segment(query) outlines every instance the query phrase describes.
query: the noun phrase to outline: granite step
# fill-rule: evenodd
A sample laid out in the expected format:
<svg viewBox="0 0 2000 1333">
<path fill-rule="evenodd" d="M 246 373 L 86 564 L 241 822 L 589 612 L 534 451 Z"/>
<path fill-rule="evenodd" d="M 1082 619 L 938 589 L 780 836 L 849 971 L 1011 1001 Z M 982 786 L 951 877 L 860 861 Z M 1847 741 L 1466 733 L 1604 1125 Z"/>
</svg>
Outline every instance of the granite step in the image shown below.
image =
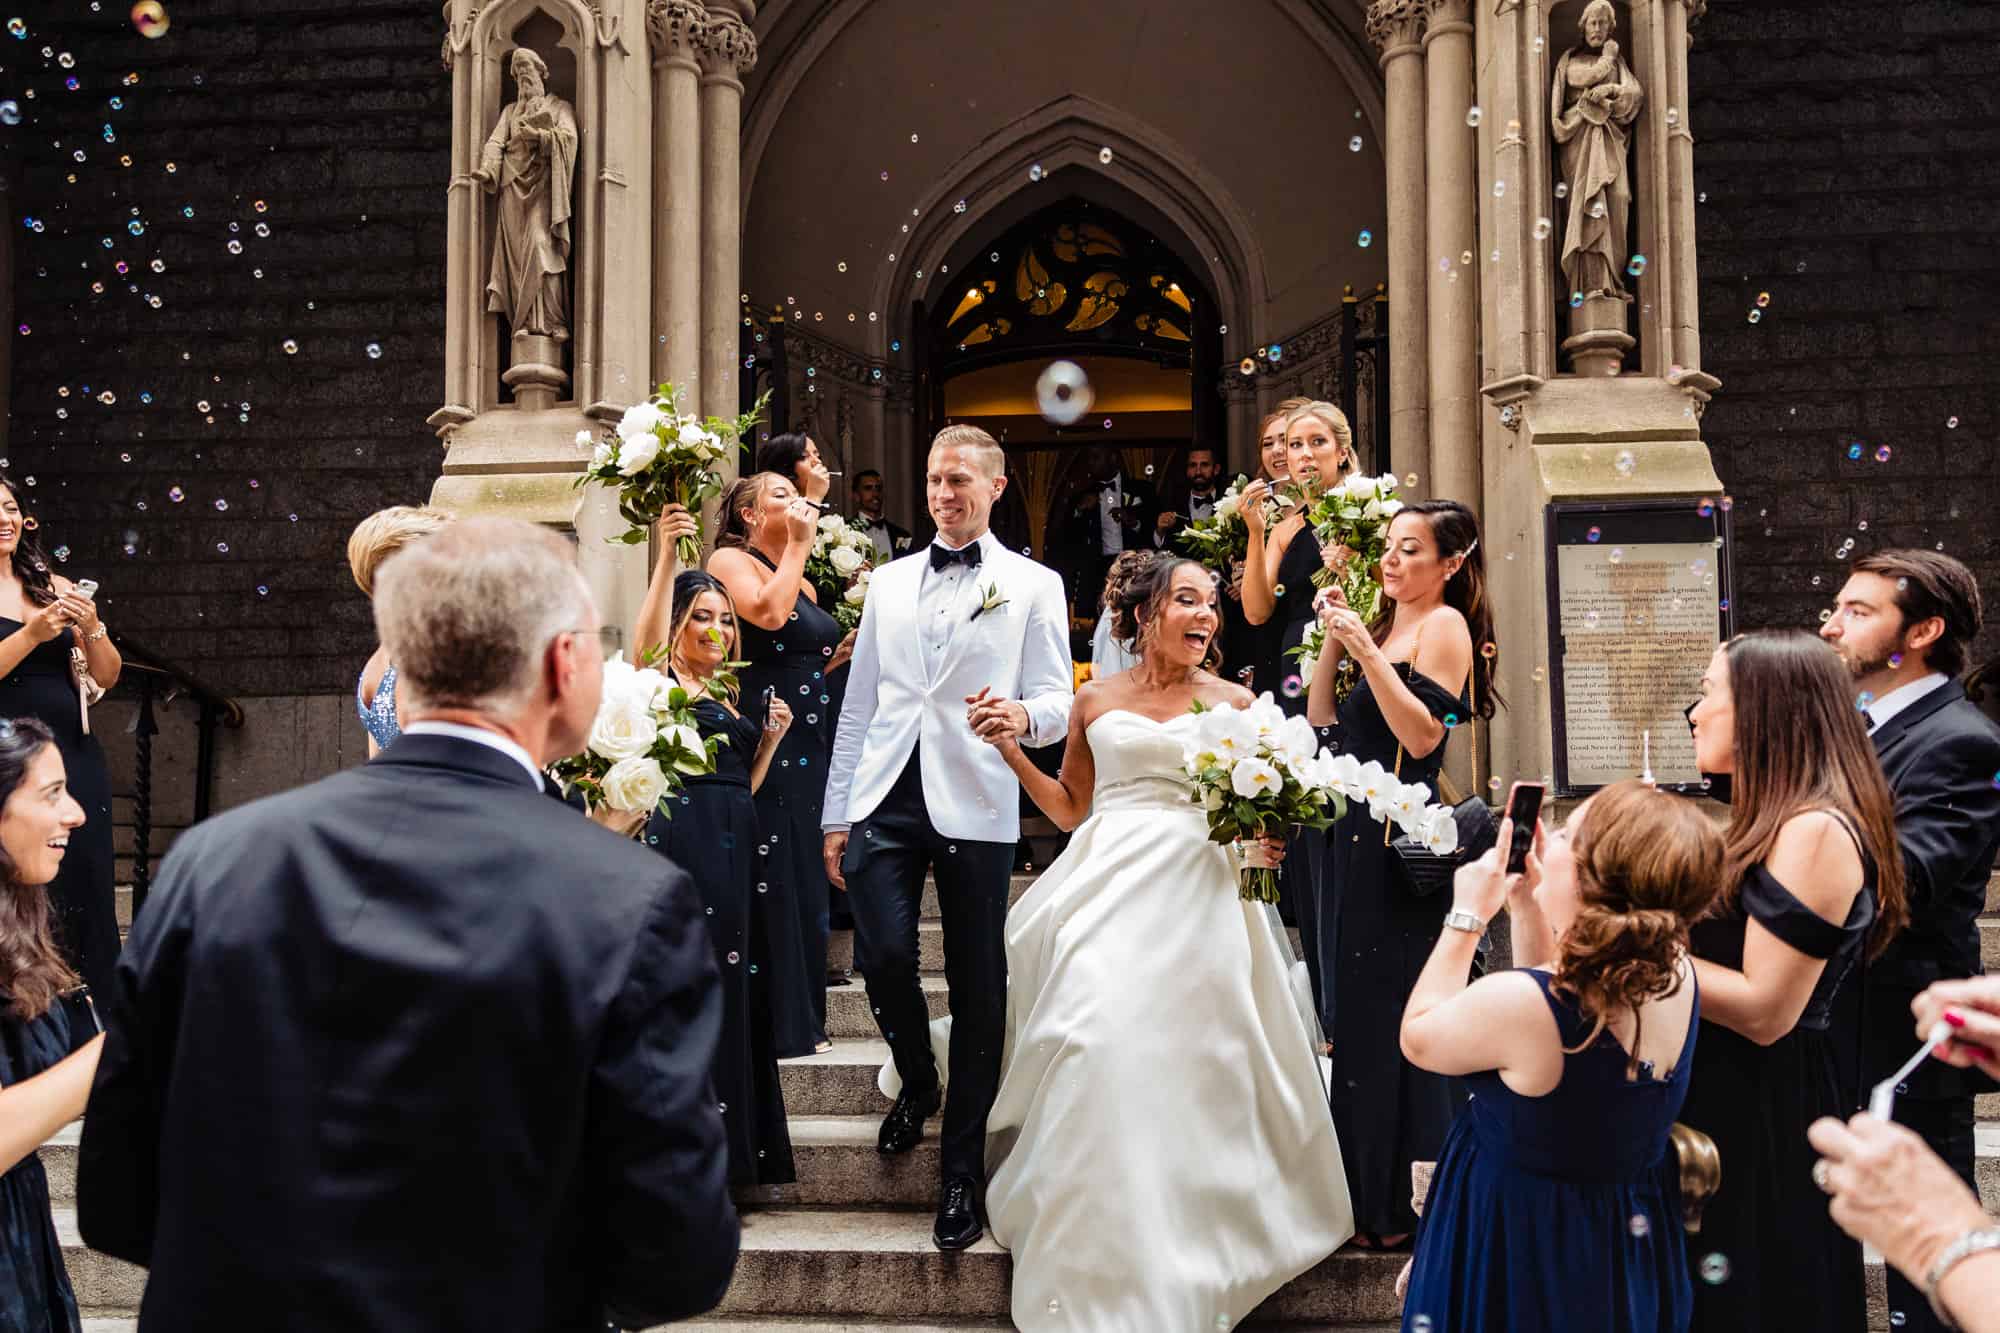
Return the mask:
<svg viewBox="0 0 2000 1333">
<path fill-rule="evenodd" d="M 922 919 L 918 925 L 919 972 L 926 975 L 942 976 L 945 961 L 942 922 Z M 854 932 L 850 930 L 835 930 L 830 933 L 828 947 L 828 967 L 853 973 L 856 969 L 854 958 Z M 1294 957 L 1299 955 L 1300 933 L 1297 927 L 1287 927 L 1287 935 Z M 1993 946 L 2000 949 L 2000 941 Z M 2000 931 L 2000 922 L 1994 928 Z"/>
<path fill-rule="evenodd" d="M 865 991 L 865 978 L 856 975 L 849 986 L 829 988 L 827 994 L 827 1035 L 836 1040 L 848 1038 L 867 1039 L 876 1037 L 880 1033 Z M 919 978 L 930 1015 L 933 1019 L 946 1015 L 949 1011 L 946 981 L 941 975 L 926 975 Z"/>
<path fill-rule="evenodd" d="M 886 1114 L 891 1104 L 876 1088 L 877 1073 L 890 1056 L 886 1041 L 879 1039 L 837 1041 L 830 1051 L 779 1062 L 781 1089 L 787 1113 L 790 1118 Z"/>
</svg>

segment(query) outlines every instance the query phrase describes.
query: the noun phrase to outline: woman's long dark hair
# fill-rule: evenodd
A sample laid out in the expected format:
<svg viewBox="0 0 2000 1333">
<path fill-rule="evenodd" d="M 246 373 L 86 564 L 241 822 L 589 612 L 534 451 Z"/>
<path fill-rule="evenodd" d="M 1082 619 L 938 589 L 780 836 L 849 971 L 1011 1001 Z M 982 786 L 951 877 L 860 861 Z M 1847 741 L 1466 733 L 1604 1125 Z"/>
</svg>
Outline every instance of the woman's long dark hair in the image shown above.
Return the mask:
<svg viewBox="0 0 2000 1333">
<path fill-rule="evenodd" d="M 35 607 L 48 606 L 59 599 L 54 586 L 48 560 L 29 529 L 31 519 L 21 501 L 21 490 L 5 472 L 0 472 L 0 484 L 23 510 L 20 536 L 11 557 L 11 569 L 21 584 L 27 601 Z"/>
<path fill-rule="evenodd" d="M 732 617 L 731 641 L 725 652 L 725 663 L 740 649 L 740 626 L 734 602 L 725 585 L 713 575 L 700 570 L 683 570 L 676 575 L 672 590 L 673 617 L 666 647 L 670 664 L 673 651 L 691 618 L 696 600 L 705 593 L 713 592 L 721 595 Z M 737 686 L 732 681 L 726 692 L 733 703 L 737 697 Z"/>
<path fill-rule="evenodd" d="M 1748 869 L 1767 860 L 1785 823 L 1803 811 L 1832 809 L 1846 815 L 1874 864 L 1878 907 L 1867 955 L 1875 958 L 1909 920 L 1903 865 L 1895 834 L 1892 796 L 1858 709 L 1853 706 L 1853 677 L 1832 647 L 1804 630 L 1764 630 L 1736 636 L 1725 647 L 1734 720 L 1732 818 L 1725 838 L 1722 903 L 1734 904 Z"/>
<path fill-rule="evenodd" d="M 1442 561 L 1463 555 L 1461 568 L 1446 581 L 1443 602 L 1459 611 L 1468 626 L 1474 648 L 1471 673 L 1473 713 L 1489 720 L 1506 702 L 1496 685 L 1498 651 L 1492 609 L 1488 593 L 1483 545 L 1477 519 L 1469 508 L 1457 501 L 1439 499 L 1409 503 L 1398 516 L 1414 514 L 1424 517 Z M 1395 606 L 1393 600 L 1385 599 L 1369 630 L 1378 645 L 1385 642 L 1393 625 Z"/>
<path fill-rule="evenodd" d="M 1113 612 L 1112 635 L 1130 644 L 1135 655 L 1144 657 L 1142 638 L 1146 626 L 1154 621 L 1167 602 L 1177 571 L 1185 565 L 1201 566 L 1195 560 L 1165 552 L 1143 552 L 1122 554 L 1114 564 L 1115 586 L 1110 588 L 1108 605 Z M 1216 609 L 1217 624 L 1200 667 L 1219 673 L 1222 662 L 1220 645 L 1221 611 L 1218 593 Z M 1212 582 L 1216 576 L 1204 568 Z M 1127 564 L 1126 555 L 1137 555 Z"/>
<path fill-rule="evenodd" d="M 64 959 L 55 941 L 47 885 L 24 883 L 4 848 L 0 845 L 0 990 L 12 1015 L 27 1022 L 47 1012 L 62 993 L 78 985 L 80 980 Z M 0 719 L 0 806 L 25 783 L 30 764 L 55 741 L 47 726 L 35 718 Z"/>
<path fill-rule="evenodd" d="M 755 460 L 757 472 L 773 472 L 785 478 L 795 486 L 800 484 L 798 473 L 799 465 L 805 458 L 809 437 L 804 432 L 787 432 L 773 437 L 761 444 L 757 451 Z"/>
</svg>

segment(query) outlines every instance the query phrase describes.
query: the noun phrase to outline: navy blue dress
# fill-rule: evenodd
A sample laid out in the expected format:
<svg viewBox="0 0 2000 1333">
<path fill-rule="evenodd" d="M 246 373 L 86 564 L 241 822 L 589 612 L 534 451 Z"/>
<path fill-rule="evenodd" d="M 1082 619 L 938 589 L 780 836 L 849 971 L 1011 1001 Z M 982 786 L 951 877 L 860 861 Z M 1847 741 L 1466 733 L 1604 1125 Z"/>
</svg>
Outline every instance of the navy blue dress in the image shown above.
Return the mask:
<svg viewBox="0 0 2000 1333">
<path fill-rule="evenodd" d="M 794 718 L 754 799 L 762 841 L 758 879 L 768 883 L 774 901 L 785 904 L 789 917 L 774 908 L 771 924 L 772 1002 L 778 1058 L 812 1055 L 824 1039 L 829 921 L 829 884 L 824 868 L 820 822 L 836 721 L 835 698 L 824 668 L 843 635 L 837 621 L 800 591 L 786 622 L 775 632 L 739 619 L 740 655 L 749 664 L 738 673 L 743 700 L 752 711 L 760 711 L 762 694 L 769 688 L 789 706 Z M 749 553 L 769 567 L 770 561 L 753 548 Z"/>
<path fill-rule="evenodd" d="M 79 1314 L 54 1223 L 45 1171 L 38 1154 L 31 1153 L 0 1178 L 0 1333 L 80 1333 Z M 60 999 L 47 1013 L 26 1023 L 10 1014 L 0 1018 L 0 1086 L 9 1086 L 52 1068 L 100 1031 L 85 1002 Z"/>
<path fill-rule="evenodd" d="M 1628 1053 L 1608 1031 L 1566 1058 L 1560 1083 L 1549 1094 L 1529 1098 L 1509 1089 L 1496 1070 L 1466 1076 L 1473 1097 L 1453 1123 L 1439 1157 L 1418 1233 L 1402 1328 L 1446 1333 L 1678 1333 L 1688 1327 L 1693 1298 L 1683 1234 L 1677 1159 L 1667 1137 L 1689 1091 L 1699 1013 L 1698 993 L 1685 1042 L 1672 1070 L 1661 1079 L 1644 1063 L 1636 1079 L 1627 1079 Z M 1529 969 L 1544 994 L 1566 1048 L 1581 1044 L 1595 1025 L 1571 1001 L 1551 991 L 1550 974 Z"/>
<path fill-rule="evenodd" d="M 1792 948 L 1826 962 L 1809 1003 L 1792 1031 L 1766 1047 L 1713 1023 L 1705 1024 L 1683 1122 L 1713 1138 L 1720 1157 L 1722 1184 L 1704 1212 L 1703 1230 L 1686 1241 L 1703 1276 L 1727 1270 L 1727 1280 L 1698 1284 L 1693 1328 L 1701 1333 L 1756 1333 L 1783 1328 L 1828 1333 L 1862 1333 L 1866 1326 L 1863 1250 L 1832 1223 L 1825 1197 L 1810 1178 L 1817 1156 L 1806 1140 L 1806 1128 L 1819 1116 L 1847 1117 L 1855 1108 L 1860 1094 L 1841 1070 L 1852 1069 L 1860 1035 L 1852 1008 L 1846 1029 L 1833 1026 L 1834 996 L 1861 956 L 1876 915 L 1875 867 L 1863 847 L 1864 882 L 1842 926 L 1823 920 L 1760 865 L 1751 868 L 1727 913 L 1696 924 L 1690 932 L 1695 955 L 1733 969 L 1742 968 L 1747 914 Z"/>
<path fill-rule="evenodd" d="M 694 707 L 702 735 L 720 737 L 714 774 L 689 777 L 669 820 L 655 811 L 646 830 L 647 842 L 688 873 L 700 893 L 723 992 L 723 1025 L 711 1073 L 728 1141 L 731 1185 L 773 1185 L 794 1181 L 794 1164 L 773 1039 L 768 938 L 774 894 L 759 872 L 758 827 L 749 778 L 762 732 L 761 716 L 736 716 L 714 700 L 702 699 Z"/>
</svg>

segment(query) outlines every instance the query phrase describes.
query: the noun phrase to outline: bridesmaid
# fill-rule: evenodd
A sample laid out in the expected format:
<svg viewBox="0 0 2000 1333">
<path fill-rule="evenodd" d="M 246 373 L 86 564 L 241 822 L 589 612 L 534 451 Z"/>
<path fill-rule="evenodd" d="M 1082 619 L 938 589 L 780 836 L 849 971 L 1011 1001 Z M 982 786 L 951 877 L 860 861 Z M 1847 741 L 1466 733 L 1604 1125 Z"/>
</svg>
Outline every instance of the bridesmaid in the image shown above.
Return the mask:
<svg viewBox="0 0 2000 1333">
<path fill-rule="evenodd" d="M 1704 1017 L 1684 1122 L 1712 1137 L 1720 1155 L 1724 1182 L 1688 1243 L 1696 1265 L 1727 1273 L 1727 1281 L 1697 1284 L 1693 1330 L 1709 1333 L 1795 1328 L 1824 1333 L 1862 1333 L 1867 1317 L 1862 1248 L 1836 1228 L 1812 1177 L 1816 1157 L 1806 1140 L 1807 1127 L 1821 1116 L 1846 1117 L 1861 1095 L 1839 1072 L 1859 1032 L 1832 1024 L 1835 994 L 1863 956 L 1877 956 L 1909 919 L 1891 797 L 1853 697 L 1852 677 L 1831 647 L 1804 631 L 1764 631 L 1737 637 L 1715 651 L 1690 714 L 1699 769 L 1733 776 L 1731 821 L 1726 835 L 1722 894 L 1713 913 L 1692 930 Z"/>
<path fill-rule="evenodd" d="M 773 699 L 763 716 L 740 712 L 735 690 L 728 689 L 721 700 L 702 698 L 694 705 L 701 734 L 718 738 L 715 773 L 689 778 L 668 819 L 656 811 L 646 823 L 646 841 L 689 874 L 700 892 L 724 995 L 722 1031 L 711 1073 L 729 1147 L 729 1181 L 736 1186 L 785 1184 L 796 1178 L 773 1038 L 768 918 L 774 914 L 769 882 L 761 877 L 755 795 L 763 785 L 793 716 L 782 699 Z M 672 677 L 691 692 L 702 691 L 735 654 L 738 636 L 737 615 L 720 581 L 698 570 L 673 574 L 676 537 L 695 532 L 694 521 L 677 506 L 659 524 L 660 561 L 634 636 L 641 645 L 665 643 Z"/>
<path fill-rule="evenodd" d="M 1449 1079 L 1414 1068 L 1402 1055 L 1397 1034 L 1403 1010 L 1440 936 L 1448 902 L 1409 896 L 1394 879 L 1387 828 L 1357 802 L 1323 835 L 1316 936 L 1309 931 L 1308 953 L 1317 952 L 1327 989 L 1321 1015 L 1332 1044 L 1332 1107 L 1353 1197 L 1359 1246 L 1399 1248 L 1414 1230 L 1411 1163 L 1436 1160 L 1458 1105 Z M 1391 521 L 1381 574 L 1386 607 L 1371 623 L 1363 623 L 1334 585 L 1319 598 L 1328 641 L 1309 693 L 1307 717 L 1317 727 L 1337 722 L 1341 751 L 1430 788 L 1433 801 L 1452 727 L 1475 716 L 1491 717 L 1500 699 L 1493 686 L 1493 623 L 1476 518 L 1456 501 L 1434 500 L 1409 505 Z M 1344 656 L 1358 667 L 1359 681 L 1345 700 L 1334 704 L 1334 668 Z"/>
<path fill-rule="evenodd" d="M 707 568 L 726 588 L 739 616 L 742 690 L 748 699 L 781 698 L 797 718 L 777 751 L 774 771 L 757 794 L 760 878 L 786 910 L 774 914 L 771 939 L 772 997 L 778 1058 L 791 1058 L 831 1049 L 825 1036 L 829 887 L 821 855 L 820 819 L 835 722 L 829 676 L 847 663 L 842 632 L 832 616 L 818 607 L 814 590 L 803 576 L 820 510 L 781 475 L 762 472 L 735 482 L 723 496 L 716 549 Z"/>
</svg>

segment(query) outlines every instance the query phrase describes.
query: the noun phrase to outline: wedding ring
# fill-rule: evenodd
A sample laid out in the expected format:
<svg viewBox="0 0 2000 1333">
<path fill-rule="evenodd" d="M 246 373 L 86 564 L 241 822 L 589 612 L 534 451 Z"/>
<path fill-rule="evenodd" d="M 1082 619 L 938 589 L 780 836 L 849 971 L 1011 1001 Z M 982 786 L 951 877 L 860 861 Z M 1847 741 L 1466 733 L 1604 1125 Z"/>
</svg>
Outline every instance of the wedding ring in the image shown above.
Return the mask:
<svg viewBox="0 0 2000 1333">
<path fill-rule="evenodd" d="M 1825 1193 L 1832 1193 L 1830 1185 L 1831 1163 L 1823 1158 L 1815 1162 L 1811 1172 L 1811 1177 L 1815 1186 Z"/>
</svg>

